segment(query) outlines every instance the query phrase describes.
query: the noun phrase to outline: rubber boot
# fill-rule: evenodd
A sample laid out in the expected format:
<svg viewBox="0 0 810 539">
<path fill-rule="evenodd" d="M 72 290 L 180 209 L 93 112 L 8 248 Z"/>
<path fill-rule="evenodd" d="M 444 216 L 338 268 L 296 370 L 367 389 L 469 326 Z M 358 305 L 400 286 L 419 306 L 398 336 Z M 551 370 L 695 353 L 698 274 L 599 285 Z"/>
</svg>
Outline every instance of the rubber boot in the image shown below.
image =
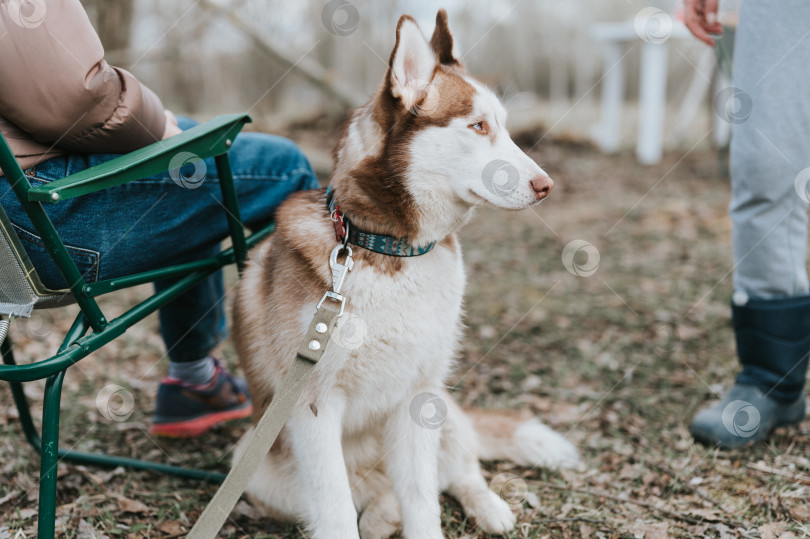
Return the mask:
<svg viewBox="0 0 810 539">
<path fill-rule="evenodd" d="M 721 401 L 700 411 L 693 420 L 690 431 L 695 439 L 704 443 L 730 449 L 748 446 L 764 440 L 774 428 L 801 422 L 805 416 L 805 397 L 804 386 L 810 352 L 810 295 L 792 298 L 768 300 L 753 299 L 742 305 L 732 304 L 732 314 L 738 354 L 742 367 L 734 386 Z"/>
</svg>

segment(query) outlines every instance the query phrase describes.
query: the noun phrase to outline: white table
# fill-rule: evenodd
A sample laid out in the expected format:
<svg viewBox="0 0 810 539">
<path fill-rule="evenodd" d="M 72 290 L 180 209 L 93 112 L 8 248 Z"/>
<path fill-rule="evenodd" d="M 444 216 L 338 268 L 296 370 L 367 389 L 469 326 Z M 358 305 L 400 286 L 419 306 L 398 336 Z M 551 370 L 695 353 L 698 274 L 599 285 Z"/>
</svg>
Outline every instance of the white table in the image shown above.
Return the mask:
<svg viewBox="0 0 810 539">
<path fill-rule="evenodd" d="M 680 22 L 672 19 L 672 30 L 667 39 L 660 43 L 643 41 L 636 31 L 633 21 L 618 23 L 601 23 L 593 25 L 590 33 L 602 46 L 604 57 L 604 72 L 602 80 L 602 115 L 600 123 L 593 128 L 593 137 L 600 150 L 606 153 L 614 153 L 619 150 L 620 142 L 621 114 L 624 91 L 624 60 L 628 44 L 641 43 L 641 53 L 639 97 L 639 116 L 636 149 L 637 159 L 644 164 L 655 164 L 661 161 L 663 140 L 663 125 L 665 116 L 667 75 L 667 54 L 668 44 L 671 40 L 692 38 L 689 30 Z"/>
</svg>

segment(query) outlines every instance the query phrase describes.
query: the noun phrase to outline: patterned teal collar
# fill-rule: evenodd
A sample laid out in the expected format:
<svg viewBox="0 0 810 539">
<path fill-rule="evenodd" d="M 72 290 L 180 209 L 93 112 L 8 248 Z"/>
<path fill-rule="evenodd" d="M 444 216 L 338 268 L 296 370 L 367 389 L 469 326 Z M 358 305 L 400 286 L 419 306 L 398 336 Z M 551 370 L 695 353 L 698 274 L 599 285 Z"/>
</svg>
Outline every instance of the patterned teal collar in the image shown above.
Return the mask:
<svg viewBox="0 0 810 539">
<path fill-rule="evenodd" d="M 411 244 L 404 238 L 398 238 L 391 236 L 366 232 L 358 229 L 342 214 L 334 197 L 334 191 L 330 185 L 327 189 L 327 204 L 335 229 L 337 242 L 350 243 L 374 252 L 391 256 L 404 257 L 410 257 L 422 255 L 428 252 L 435 246 L 436 242 L 432 242 L 424 246 L 415 246 Z"/>
</svg>

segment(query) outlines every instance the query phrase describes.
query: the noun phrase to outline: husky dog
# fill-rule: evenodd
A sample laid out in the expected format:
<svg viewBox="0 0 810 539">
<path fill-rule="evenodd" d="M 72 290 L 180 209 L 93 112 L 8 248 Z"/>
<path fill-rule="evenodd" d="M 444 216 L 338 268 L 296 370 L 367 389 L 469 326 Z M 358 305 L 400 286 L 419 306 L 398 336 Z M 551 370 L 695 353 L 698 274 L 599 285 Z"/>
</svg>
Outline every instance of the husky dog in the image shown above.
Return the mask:
<svg viewBox="0 0 810 539">
<path fill-rule="evenodd" d="M 505 128 L 506 111 L 493 92 L 471 77 L 455 56 L 445 11 L 437 14 L 435 31 L 429 43 L 412 17 L 401 16 L 387 73 L 379 90 L 367 104 L 352 113 L 335 148 L 330 194 L 325 189 L 294 193 L 277 211 L 277 232 L 257 247 L 260 264 L 249 264 L 240 283 L 234 307 L 234 336 L 254 404 L 254 422 L 258 420 L 286 374 L 320 299 L 332 283 L 328 260 L 336 243 L 335 212 L 351 222 L 354 266 L 343 286 L 348 306 L 329 345 L 280 435 L 246 490 L 252 502 L 278 519 L 303 520 L 315 539 L 384 538 L 400 530 L 407 539 L 441 539 L 440 492 L 451 494 L 484 532 L 500 534 L 514 529 L 516 518 L 508 504 L 488 488 L 478 459 L 508 459 L 523 465 L 557 468 L 578 463 L 577 450 L 566 439 L 534 419 L 522 420 L 516 414 L 461 410 L 444 388 L 462 332 L 461 314 L 465 277 L 457 232 L 478 205 L 517 210 L 540 204 L 554 186 L 549 176 L 513 143 Z M 492 182 L 496 168 L 508 176 L 507 182 Z M 240 455 L 249 431 L 236 449 Z"/>
</svg>

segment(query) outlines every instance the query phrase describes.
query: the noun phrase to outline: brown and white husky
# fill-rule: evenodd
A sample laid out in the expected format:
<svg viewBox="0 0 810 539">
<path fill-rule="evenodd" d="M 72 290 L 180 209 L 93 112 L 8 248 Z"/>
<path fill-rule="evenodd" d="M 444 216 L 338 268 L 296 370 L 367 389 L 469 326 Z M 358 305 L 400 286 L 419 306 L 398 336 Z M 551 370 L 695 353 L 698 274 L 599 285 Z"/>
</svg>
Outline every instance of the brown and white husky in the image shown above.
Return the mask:
<svg viewBox="0 0 810 539">
<path fill-rule="evenodd" d="M 337 144 L 331 187 L 340 209 L 358 230 L 402 239 L 412 246 L 436 245 L 422 256 L 398 257 L 354 246 L 354 269 L 348 274 L 342 292 L 347 298 L 347 310 L 338 323 L 351 338 L 332 339 L 279 438 L 247 488 L 252 502 L 276 518 L 304 521 L 315 539 L 384 538 L 401 529 L 407 539 L 441 539 L 440 492 L 453 495 L 484 532 L 503 533 L 514 529 L 516 518 L 508 504 L 489 489 L 478 459 L 508 459 L 521 464 L 555 468 L 578 463 L 576 447 L 535 419 L 523 421 L 514 414 L 465 411 L 455 404 L 445 387 L 462 332 L 462 298 L 466 280 L 456 232 L 480 205 L 515 210 L 539 204 L 554 186 L 548 175 L 513 143 L 505 128 L 506 112 L 494 93 L 471 77 L 454 55 L 445 12 L 439 10 L 434 33 L 429 43 L 411 16 L 401 16 L 383 86 L 366 105 L 352 113 Z M 277 210 L 277 232 L 259 246 L 239 285 L 234 310 L 234 335 L 254 404 L 254 421 L 258 420 L 287 371 L 324 291 L 332 287 L 328 259 L 337 242 L 324 189 L 295 193 Z M 492 180 L 497 168 L 506 178 Z M 345 330 L 350 321 L 361 327 Z M 238 457 L 249 432 L 236 450 Z"/>
</svg>

